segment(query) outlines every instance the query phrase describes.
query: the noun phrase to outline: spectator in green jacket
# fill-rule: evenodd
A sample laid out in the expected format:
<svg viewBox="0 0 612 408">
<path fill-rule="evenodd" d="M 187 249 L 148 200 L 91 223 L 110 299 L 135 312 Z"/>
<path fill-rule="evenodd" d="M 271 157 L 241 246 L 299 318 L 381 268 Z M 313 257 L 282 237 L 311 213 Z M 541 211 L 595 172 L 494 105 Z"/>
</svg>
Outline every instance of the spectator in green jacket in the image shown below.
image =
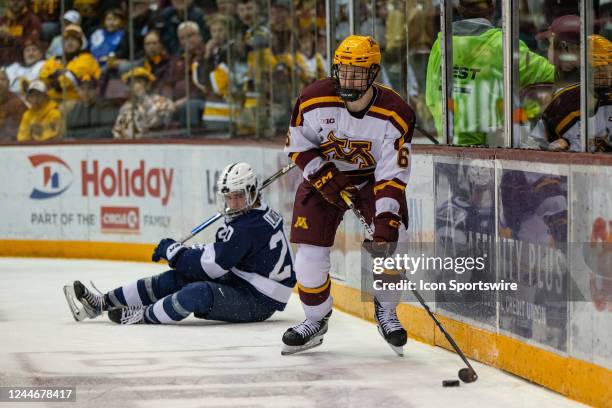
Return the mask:
<svg viewBox="0 0 612 408">
<path fill-rule="evenodd" d="M 453 115 L 453 144 L 462 145 L 496 145 L 503 131 L 503 81 L 502 30 L 492 24 L 495 7 L 494 0 L 459 0 L 459 13 L 462 19 L 452 24 L 453 84 L 452 102 L 448 106 Z M 439 35 L 432 48 L 428 63 L 426 86 L 426 103 L 432 113 L 438 134 L 442 134 L 442 119 L 441 60 L 440 37 Z M 519 75 L 521 88 L 536 83 L 553 82 L 555 77 L 555 67 L 544 58 L 530 51 L 521 40 L 519 46 Z"/>
</svg>

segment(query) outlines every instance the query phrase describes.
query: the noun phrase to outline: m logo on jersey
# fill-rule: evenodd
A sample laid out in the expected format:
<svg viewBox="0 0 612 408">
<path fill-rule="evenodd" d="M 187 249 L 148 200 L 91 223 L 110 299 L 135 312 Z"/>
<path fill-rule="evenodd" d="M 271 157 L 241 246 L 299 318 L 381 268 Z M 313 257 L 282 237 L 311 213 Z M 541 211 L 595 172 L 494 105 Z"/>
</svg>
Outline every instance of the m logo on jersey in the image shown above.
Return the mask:
<svg viewBox="0 0 612 408">
<path fill-rule="evenodd" d="M 33 189 L 30 195 L 30 199 L 45 199 L 54 197 L 61 194 L 69 188 L 72 182 L 72 170 L 62 159 L 56 156 L 45 154 L 28 156 L 28 158 L 34 168 L 39 168 L 42 173 L 42 183 Z"/>
<path fill-rule="evenodd" d="M 301 228 L 307 230 L 308 230 L 307 220 L 306 217 L 304 217 L 298 216 L 296 221 L 294 225 L 294 228 Z"/>
<path fill-rule="evenodd" d="M 371 167 L 375 165 L 375 161 L 374 158 L 370 152 L 371 148 L 371 142 L 367 141 L 342 139 L 335 136 L 333 132 L 329 132 L 327 139 L 320 147 L 323 154 L 327 156 L 331 160 L 336 160 L 343 161 L 354 164 L 359 164 L 359 169 Z"/>
</svg>

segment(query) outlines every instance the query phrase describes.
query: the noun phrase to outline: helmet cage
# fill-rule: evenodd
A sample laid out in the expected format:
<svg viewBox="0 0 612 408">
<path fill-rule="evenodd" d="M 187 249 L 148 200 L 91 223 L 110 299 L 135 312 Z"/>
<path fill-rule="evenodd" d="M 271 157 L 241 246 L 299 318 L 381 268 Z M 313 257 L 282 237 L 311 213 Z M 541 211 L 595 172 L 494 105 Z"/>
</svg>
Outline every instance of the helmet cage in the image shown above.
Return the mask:
<svg viewBox="0 0 612 408">
<path fill-rule="evenodd" d="M 228 222 L 241 215 L 251 210 L 260 197 L 259 184 L 257 177 L 249 165 L 243 162 L 238 162 L 226 167 L 219 178 L 217 185 L 217 205 L 219 210 L 225 217 Z M 232 208 L 230 205 L 232 197 L 236 193 L 241 194 L 244 198 L 244 205 L 239 208 Z"/>
<path fill-rule="evenodd" d="M 332 76 L 334 80 L 337 94 L 344 100 L 352 102 L 361 98 L 373 84 L 380 70 L 380 65 L 376 64 L 372 64 L 369 68 L 344 64 L 334 64 L 332 67 Z M 350 88 L 341 86 L 340 77 L 341 74 L 345 74 L 344 70 L 352 66 L 356 68 L 360 68 L 351 79 L 353 82 L 354 86 Z"/>
<path fill-rule="evenodd" d="M 259 192 L 256 184 L 254 185 L 248 185 L 241 189 L 235 190 L 231 190 L 226 187 L 217 192 L 217 202 L 219 210 L 225 217 L 227 221 L 230 221 L 241 215 L 246 213 L 252 209 L 259 197 Z M 245 198 L 245 203 L 244 207 L 232 209 L 229 205 L 231 194 L 241 193 Z"/>
</svg>

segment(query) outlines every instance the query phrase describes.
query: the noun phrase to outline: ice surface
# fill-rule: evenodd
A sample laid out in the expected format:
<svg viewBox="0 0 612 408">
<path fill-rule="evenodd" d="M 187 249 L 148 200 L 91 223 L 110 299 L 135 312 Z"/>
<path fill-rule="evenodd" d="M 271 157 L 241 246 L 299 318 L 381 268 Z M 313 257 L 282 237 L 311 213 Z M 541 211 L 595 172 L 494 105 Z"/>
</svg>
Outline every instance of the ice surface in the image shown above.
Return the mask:
<svg viewBox="0 0 612 408">
<path fill-rule="evenodd" d="M 276 314 L 267 322 L 251 324 L 226 324 L 189 318 L 178 325 L 168 326 L 141 325 L 131 326 L 115 325 L 103 317 L 78 323 L 73 320 L 63 296 L 62 286 L 77 279 L 87 282 L 91 279 L 103 292 L 138 278 L 162 272 L 165 266 L 142 263 L 72 260 L 0 258 L 0 365 L 0 384 L 4 386 L 76 386 L 77 403 L 19 403 L 17 407 L 147 407 L 425 407 L 564 407 L 578 404 L 543 388 L 485 365 L 473 363 L 480 377 L 475 384 L 462 384 L 457 388 L 442 388 L 442 379 L 455 379 L 463 364 L 454 353 L 414 341 L 407 342 L 404 359 L 397 357 L 381 338 L 373 324 L 335 310 L 330 322 L 329 331 L 321 347 L 294 356 L 281 356 L 281 337 L 286 328 L 302 320 L 302 311 L 297 297 L 292 298 L 285 312 Z M 11 404 L 0 403 L 0 408 Z"/>
</svg>

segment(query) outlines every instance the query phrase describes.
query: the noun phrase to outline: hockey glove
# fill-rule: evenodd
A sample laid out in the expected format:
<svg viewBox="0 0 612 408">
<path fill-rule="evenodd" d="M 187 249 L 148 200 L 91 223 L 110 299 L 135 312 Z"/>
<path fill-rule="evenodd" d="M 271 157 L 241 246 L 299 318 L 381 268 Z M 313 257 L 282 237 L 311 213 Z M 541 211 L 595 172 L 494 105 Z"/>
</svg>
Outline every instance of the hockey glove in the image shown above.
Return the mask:
<svg viewBox="0 0 612 408">
<path fill-rule="evenodd" d="M 340 193 L 345 190 L 354 202 L 357 196 L 357 189 L 342 172 L 340 172 L 334 164 L 330 162 L 324 165 L 318 170 L 308 177 L 310 183 L 316 188 L 326 201 L 340 208 L 345 210 L 348 208 L 341 196 Z"/>
<path fill-rule="evenodd" d="M 160 241 L 154 251 L 152 257 L 152 261 L 157 262 L 163 259 L 167 260 L 170 267 L 174 268 L 181 254 L 188 249 L 188 248 L 181 244 L 170 238 L 165 238 Z"/>
<path fill-rule="evenodd" d="M 374 231 L 373 240 L 366 243 L 365 248 L 371 253 L 373 257 L 387 257 L 395 252 L 399 235 L 399 228 L 401 224 L 401 219 L 399 215 L 389 212 L 385 212 L 377 215 L 374 219 Z"/>
</svg>

